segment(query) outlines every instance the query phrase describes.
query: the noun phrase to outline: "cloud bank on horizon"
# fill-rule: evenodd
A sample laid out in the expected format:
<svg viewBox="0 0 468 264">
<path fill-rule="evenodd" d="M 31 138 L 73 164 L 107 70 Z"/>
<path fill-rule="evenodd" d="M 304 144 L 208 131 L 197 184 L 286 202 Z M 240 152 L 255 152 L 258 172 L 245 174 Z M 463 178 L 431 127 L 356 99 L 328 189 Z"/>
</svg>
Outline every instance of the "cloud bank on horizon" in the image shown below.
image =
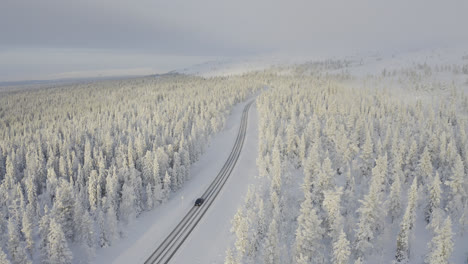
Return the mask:
<svg viewBox="0 0 468 264">
<path fill-rule="evenodd" d="M 468 41 L 468 31 L 464 28 L 468 23 L 468 2 L 464 0 L 451 0 L 445 1 L 425 0 L 365 0 L 347 1 L 303 0 L 281 1 L 277 0 L 235 1 L 203 0 L 193 1 L 173 0 L 169 1 L 139 0 L 134 1 L 114 0 L 83 0 L 79 1 L 63 0 L 5 0 L 0 11 L 0 80 L 50 75 L 66 71 L 88 71 L 115 68 L 149 68 L 159 71 L 166 71 L 192 63 L 202 62 L 205 58 L 247 56 L 276 53 L 291 54 L 349 53 L 367 51 L 386 51 L 415 49 L 444 46 Z M 178 57 L 174 61 L 171 56 Z"/>
</svg>

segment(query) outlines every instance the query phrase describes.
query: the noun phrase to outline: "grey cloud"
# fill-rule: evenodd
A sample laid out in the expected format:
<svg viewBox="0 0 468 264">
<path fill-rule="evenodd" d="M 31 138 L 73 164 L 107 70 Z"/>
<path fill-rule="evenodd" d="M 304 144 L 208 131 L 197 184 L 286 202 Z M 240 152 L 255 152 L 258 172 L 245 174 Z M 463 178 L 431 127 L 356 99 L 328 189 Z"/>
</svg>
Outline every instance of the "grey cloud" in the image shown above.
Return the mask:
<svg viewBox="0 0 468 264">
<path fill-rule="evenodd" d="M 212 0 L 189 1 L 185 0 L 94 0 L 3 0 L 0 9 L 0 52 L 7 52 L 19 48 L 34 50 L 41 49 L 95 49 L 105 52 L 111 50 L 115 55 L 117 50 L 127 53 L 147 54 L 151 57 L 156 54 L 196 56 L 233 56 L 272 53 L 342 53 L 358 51 L 423 48 L 468 40 L 468 32 L 465 28 L 468 23 L 468 0 L 395 0 L 391 1 L 383 0 L 292 0 L 288 1 L 272 0 L 238 0 L 234 1 Z"/>
</svg>

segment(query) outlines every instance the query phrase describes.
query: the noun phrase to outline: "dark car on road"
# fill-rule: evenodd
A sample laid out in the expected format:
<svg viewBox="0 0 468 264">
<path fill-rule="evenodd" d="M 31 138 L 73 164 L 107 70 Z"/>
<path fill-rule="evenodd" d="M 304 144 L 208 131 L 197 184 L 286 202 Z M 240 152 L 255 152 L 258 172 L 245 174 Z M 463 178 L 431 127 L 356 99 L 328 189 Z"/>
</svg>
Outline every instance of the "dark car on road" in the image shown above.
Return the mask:
<svg viewBox="0 0 468 264">
<path fill-rule="evenodd" d="M 203 204 L 204 200 L 203 198 L 198 198 L 195 202 L 195 206 L 201 206 Z"/>
</svg>

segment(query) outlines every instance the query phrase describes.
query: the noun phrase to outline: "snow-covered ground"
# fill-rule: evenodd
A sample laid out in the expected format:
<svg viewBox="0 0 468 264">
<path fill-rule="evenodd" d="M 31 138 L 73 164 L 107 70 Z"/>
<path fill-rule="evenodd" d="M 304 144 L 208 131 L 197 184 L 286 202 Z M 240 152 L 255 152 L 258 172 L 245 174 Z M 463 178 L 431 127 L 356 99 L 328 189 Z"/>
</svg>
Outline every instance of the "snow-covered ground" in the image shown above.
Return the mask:
<svg viewBox="0 0 468 264">
<path fill-rule="evenodd" d="M 203 218 L 188 238 L 181 247 L 171 262 L 183 264 L 187 263 L 200 264 L 223 263 L 225 256 L 225 251 L 231 243 L 233 237 L 230 232 L 232 218 L 243 201 L 249 185 L 254 183 L 255 179 L 258 174 L 256 165 L 256 161 L 258 146 L 258 129 L 257 112 L 255 104 L 250 108 L 247 132 L 247 134 L 240 157 L 225 186 Z M 240 121 L 240 116 L 241 112 L 237 108 L 235 121 Z M 222 150 L 224 154 L 229 154 L 230 150 Z M 239 122 L 234 124 L 234 130 L 238 127 Z M 207 163 L 207 170 L 211 170 L 210 165 Z M 234 141 L 234 137 L 226 140 Z M 213 152 L 214 157 L 217 154 Z"/>
<path fill-rule="evenodd" d="M 159 245 L 178 223 L 194 204 L 195 199 L 201 195 L 216 176 L 226 161 L 235 141 L 240 123 L 243 108 L 252 98 L 236 105 L 227 119 L 225 128 L 212 139 L 210 145 L 200 159 L 191 168 L 191 179 L 178 192 L 174 193 L 166 203 L 149 212 L 142 214 L 132 223 L 126 227 L 126 236 L 110 248 L 99 249 L 93 263 L 120 263 L 124 264 L 131 263 L 143 263 L 146 259 Z M 241 204 L 249 184 L 254 182 L 257 171 L 256 165 L 258 132 L 257 123 L 257 112 L 254 104 L 250 110 L 246 137 L 241 154 L 236 166 L 226 184 L 210 208 L 173 259 L 171 263 L 222 263 L 224 259 L 224 252 L 231 242 L 228 238 L 232 218 L 237 208 Z"/>
</svg>

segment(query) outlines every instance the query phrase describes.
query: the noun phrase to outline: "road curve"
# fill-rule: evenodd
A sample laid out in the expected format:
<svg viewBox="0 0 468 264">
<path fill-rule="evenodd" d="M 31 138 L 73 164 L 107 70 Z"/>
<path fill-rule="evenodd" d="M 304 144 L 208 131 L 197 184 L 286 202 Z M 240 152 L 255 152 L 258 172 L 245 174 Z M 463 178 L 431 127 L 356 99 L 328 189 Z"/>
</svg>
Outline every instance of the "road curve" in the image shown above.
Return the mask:
<svg viewBox="0 0 468 264">
<path fill-rule="evenodd" d="M 204 203 L 200 206 L 193 206 L 179 223 L 165 239 L 161 244 L 148 258 L 144 263 L 145 264 L 168 263 L 196 226 L 213 202 L 219 193 L 229 177 L 240 155 L 243 145 L 245 139 L 249 109 L 253 102 L 252 101 L 246 105 L 243 111 L 239 131 L 233 148 L 226 162 L 216 177 L 206 190 L 201 197 L 205 199 Z"/>
</svg>

